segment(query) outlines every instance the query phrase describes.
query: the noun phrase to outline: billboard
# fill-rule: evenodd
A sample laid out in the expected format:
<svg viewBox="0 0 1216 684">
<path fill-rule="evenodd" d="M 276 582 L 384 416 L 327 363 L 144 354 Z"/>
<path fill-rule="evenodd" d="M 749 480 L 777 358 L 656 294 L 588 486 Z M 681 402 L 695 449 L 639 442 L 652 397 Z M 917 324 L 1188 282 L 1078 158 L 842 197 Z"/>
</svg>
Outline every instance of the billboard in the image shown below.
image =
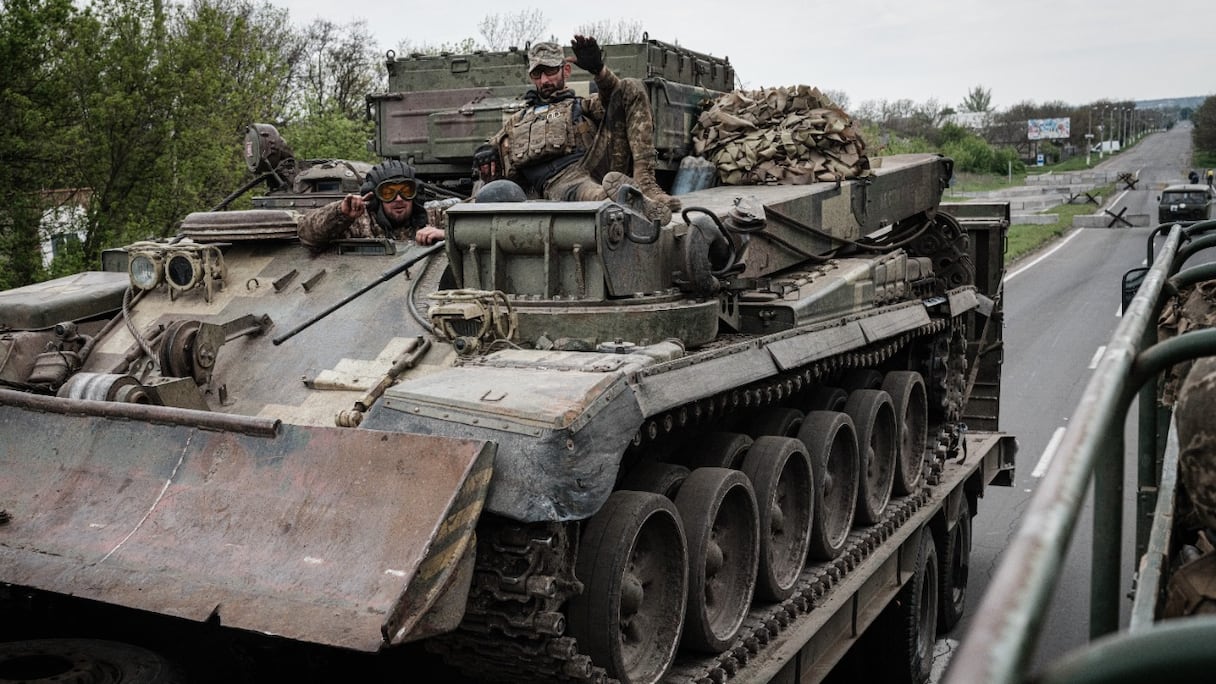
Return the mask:
<svg viewBox="0 0 1216 684">
<path fill-rule="evenodd" d="M 1027 121 L 1028 140 L 1055 139 L 1066 139 L 1070 137 L 1070 117 L 1063 118 L 1031 119 Z"/>
</svg>

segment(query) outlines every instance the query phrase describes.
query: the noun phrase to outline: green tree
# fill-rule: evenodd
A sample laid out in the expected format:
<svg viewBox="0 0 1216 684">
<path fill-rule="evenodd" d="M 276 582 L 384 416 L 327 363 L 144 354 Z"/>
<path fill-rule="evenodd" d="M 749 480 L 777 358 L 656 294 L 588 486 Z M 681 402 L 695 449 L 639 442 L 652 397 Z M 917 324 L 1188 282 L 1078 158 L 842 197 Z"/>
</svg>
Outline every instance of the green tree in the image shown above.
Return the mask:
<svg viewBox="0 0 1216 684">
<path fill-rule="evenodd" d="M 343 159 L 373 162 L 379 161 L 366 145 L 374 134 L 374 123 L 367 119 L 353 120 L 336 111 L 326 113 L 305 117 L 283 127 L 280 132 L 291 145 L 299 157 L 315 159 Z"/>
<path fill-rule="evenodd" d="M 64 55 L 68 73 L 64 94 L 74 125 L 72 141 L 78 147 L 71 164 L 64 166 L 68 187 L 90 187 L 91 196 L 84 225 L 84 259 L 93 259 L 103 247 L 120 242 L 125 234 L 162 234 L 159 217 L 151 210 L 157 196 L 161 151 L 172 133 L 172 100 L 165 95 L 175 85 L 171 65 L 162 58 L 167 35 L 167 22 L 163 4 L 158 0 L 97 0 L 74 19 L 68 28 L 76 46 Z"/>
<path fill-rule="evenodd" d="M 963 111 L 972 112 L 987 112 L 991 110 L 991 89 L 984 89 L 982 85 L 978 85 L 969 90 L 961 105 Z"/>
<path fill-rule="evenodd" d="M 213 206 L 244 180 L 246 172 L 240 150 L 244 127 L 255 122 L 284 122 L 291 107 L 291 95 L 302 72 L 305 53 L 303 36 L 280 30 L 287 20 L 286 11 L 266 4 L 256 5 L 240 0 L 196 0 L 191 5 L 177 8 L 163 56 L 173 75 L 163 96 L 169 100 L 173 125 L 158 162 L 157 234 L 166 235 L 186 213 Z"/>
<path fill-rule="evenodd" d="M 64 172 L 64 160 L 72 160 L 78 153 L 71 144 L 72 122 L 67 116 L 62 90 L 65 66 L 61 56 L 72 46 L 66 29 L 77 12 L 71 0 L 6 0 L 0 4 L 0 59 L 5 67 L 0 72 L 0 160 L 0 290 L 30 283 L 42 277 L 40 224 L 44 210 L 53 208 L 56 199 L 67 199 L 72 193 L 70 189 L 53 194 L 49 190 L 70 188 Z"/>
<path fill-rule="evenodd" d="M 1193 147 L 1196 153 L 1216 154 L 1216 97 L 1207 97 L 1191 115 L 1194 126 L 1192 133 Z"/>
</svg>

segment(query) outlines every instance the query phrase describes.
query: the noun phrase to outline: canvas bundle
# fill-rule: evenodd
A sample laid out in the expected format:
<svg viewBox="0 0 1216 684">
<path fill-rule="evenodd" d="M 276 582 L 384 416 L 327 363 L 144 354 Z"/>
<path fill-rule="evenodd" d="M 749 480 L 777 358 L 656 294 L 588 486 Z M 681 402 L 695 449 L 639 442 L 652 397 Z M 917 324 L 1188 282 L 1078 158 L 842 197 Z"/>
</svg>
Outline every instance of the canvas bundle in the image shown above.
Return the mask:
<svg viewBox="0 0 1216 684">
<path fill-rule="evenodd" d="M 731 185 L 756 184 L 803 184 L 863 177 L 870 172 L 864 142 L 858 129 L 847 114 L 816 88 L 799 85 L 752 91 L 733 91 L 722 95 L 701 115 L 693 130 L 695 151 L 716 165 L 720 182 Z"/>
</svg>

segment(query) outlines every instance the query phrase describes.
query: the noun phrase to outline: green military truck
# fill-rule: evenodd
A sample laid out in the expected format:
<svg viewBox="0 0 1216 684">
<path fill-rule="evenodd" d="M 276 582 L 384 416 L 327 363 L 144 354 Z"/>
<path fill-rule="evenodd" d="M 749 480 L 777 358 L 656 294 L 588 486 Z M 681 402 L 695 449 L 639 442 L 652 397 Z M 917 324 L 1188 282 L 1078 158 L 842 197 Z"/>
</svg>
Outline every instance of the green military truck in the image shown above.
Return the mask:
<svg viewBox="0 0 1216 684">
<path fill-rule="evenodd" d="M 685 208 L 666 225 L 646 219 L 631 188 L 604 202 L 470 202 L 447 209 L 447 240 L 437 248 L 387 240 L 344 240 L 314 255 L 293 234 L 299 212 L 343 193 L 348 167 L 338 164 L 298 183 L 276 175 L 287 158 L 272 132 L 255 126 L 246 141 L 250 169 L 272 187 L 250 210 L 192 213 L 173 241 L 135 243 L 111 254 L 108 298 L 91 308 L 81 288 L 62 287 L 52 300 L 28 289 L 0 293 L 0 509 L 0 677 L 28 681 L 177 681 L 358 680 L 632 682 L 821 681 L 865 634 L 876 635 L 872 676 L 921 682 L 929 675 L 935 634 L 959 621 L 965 603 L 971 522 L 987 486 L 1010 482 L 1016 444 L 998 430 L 1001 359 L 1003 248 L 1009 206 L 941 204 L 953 165 L 937 154 L 875 158 L 865 177 L 806 184 L 716 185 L 680 195 Z M 460 189 L 469 176 L 472 149 L 512 111 L 525 81 L 523 52 L 389 59 L 391 93 L 370 97 L 380 154 L 408 159 L 435 188 Z M 650 40 L 605 48 L 612 69 L 645 82 L 655 110 L 664 183 L 673 183 L 703 102 L 734 86 L 729 62 Z"/>
<path fill-rule="evenodd" d="M 1216 618 L 1216 579 L 1212 477 L 1216 470 L 1216 453 L 1211 436 L 1213 409 L 1216 404 L 1212 374 L 1216 350 L 1216 316 L 1210 303 L 1216 267 L 1202 252 L 1216 244 L 1216 220 L 1187 224 L 1170 223 L 1159 226 L 1148 237 L 1146 266 L 1126 273 L 1123 288 L 1124 314 L 1081 399 L 1029 509 L 1032 513 L 1014 538 L 947 673 L 947 683 L 1037 681 L 1046 683 L 1187 682 L 1208 681 L 1216 664 Z M 1093 553 L 1089 619 L 1091 642 L 1045 666 L 1032 680 L 1028 667 L 1085 494 L 1092 481 L 1094 500 Z M 1133 585 L 1131 595 L 1119 581 L 1126 538 L 1121 524 L 1125 501 L 1135 506 Z M 1134 459 L 1125 458 L 1125 423 L 1136 400 Z M 1135 463 L 1134 496 L 1124 494 L 1125 462 Z M 1132 600 L 1129 623 L 1121 626 L 1120 609 L 1129 596 Z"/>
</svg>

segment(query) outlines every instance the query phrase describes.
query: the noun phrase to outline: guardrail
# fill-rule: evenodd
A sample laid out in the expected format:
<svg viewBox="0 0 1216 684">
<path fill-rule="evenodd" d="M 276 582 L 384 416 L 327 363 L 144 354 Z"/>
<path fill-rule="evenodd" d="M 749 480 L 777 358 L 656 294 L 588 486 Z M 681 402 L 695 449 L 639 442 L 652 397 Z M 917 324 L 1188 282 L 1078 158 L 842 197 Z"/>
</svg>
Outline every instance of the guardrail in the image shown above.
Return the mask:
<svg viewBox="0 0 1216 684">
<path fill-rule="evenodd" d="M 1186 625 L 1153 623 L 1168 543 L 1169 519 L 1156 517 L 1152 526 L 1137 524 L 1137 555 L 1148 547 L 1132 612 L 1133 630 L 1118 635 L 1119 623 L 1124 468 L 1124 427 L 1131 400 L 1140 394 L 1137 502 L 1142 512 L 1137 519 L 1144 522 L 1159 505 L 1171 508 L 1178 446 L 1166 450 L 1160 425 L 1169 425 L 1169 412 L 1157 408 L 1154 379 L 1165 369 L 1180 361 L 1216 354 L 1216 329 L 1193 331 L 1158 344 L 1156 322 L 1166 298 L 1187 284 L 1216 277 L 1216 263 L 1179 270 L 1198 250 L 1216 245 L 1216 235 L 1199 237 L 1216 226 L 1216 220 L 1188 225 L 1159 226 L 1148 238 L 1149 267 L 1131 271 L 1124 279 L 1124 314 L 1081 399 L 1051 463 L 1029 505 L 1021 526 L 1013 539 L 946 674 L 946 684 L 1009 683 L 1028 681 L 1029 664 L 1091 479 L 1094 486 L 1094 502 L 1089 626 L 1091 643 L 1048 665 L 1041 682 L 1106 682 L 1183 681 L 1172 676 L 1201 671 L 1208 680 L 1216 669 L 1216 619 L 1186 619 Z M 1155 240 L 1164 232 L 1165 240 L 1154 259 Z M 1143 663 L 1156 663 L 1157 670 L 1143 670 Z"/>
</svg>

